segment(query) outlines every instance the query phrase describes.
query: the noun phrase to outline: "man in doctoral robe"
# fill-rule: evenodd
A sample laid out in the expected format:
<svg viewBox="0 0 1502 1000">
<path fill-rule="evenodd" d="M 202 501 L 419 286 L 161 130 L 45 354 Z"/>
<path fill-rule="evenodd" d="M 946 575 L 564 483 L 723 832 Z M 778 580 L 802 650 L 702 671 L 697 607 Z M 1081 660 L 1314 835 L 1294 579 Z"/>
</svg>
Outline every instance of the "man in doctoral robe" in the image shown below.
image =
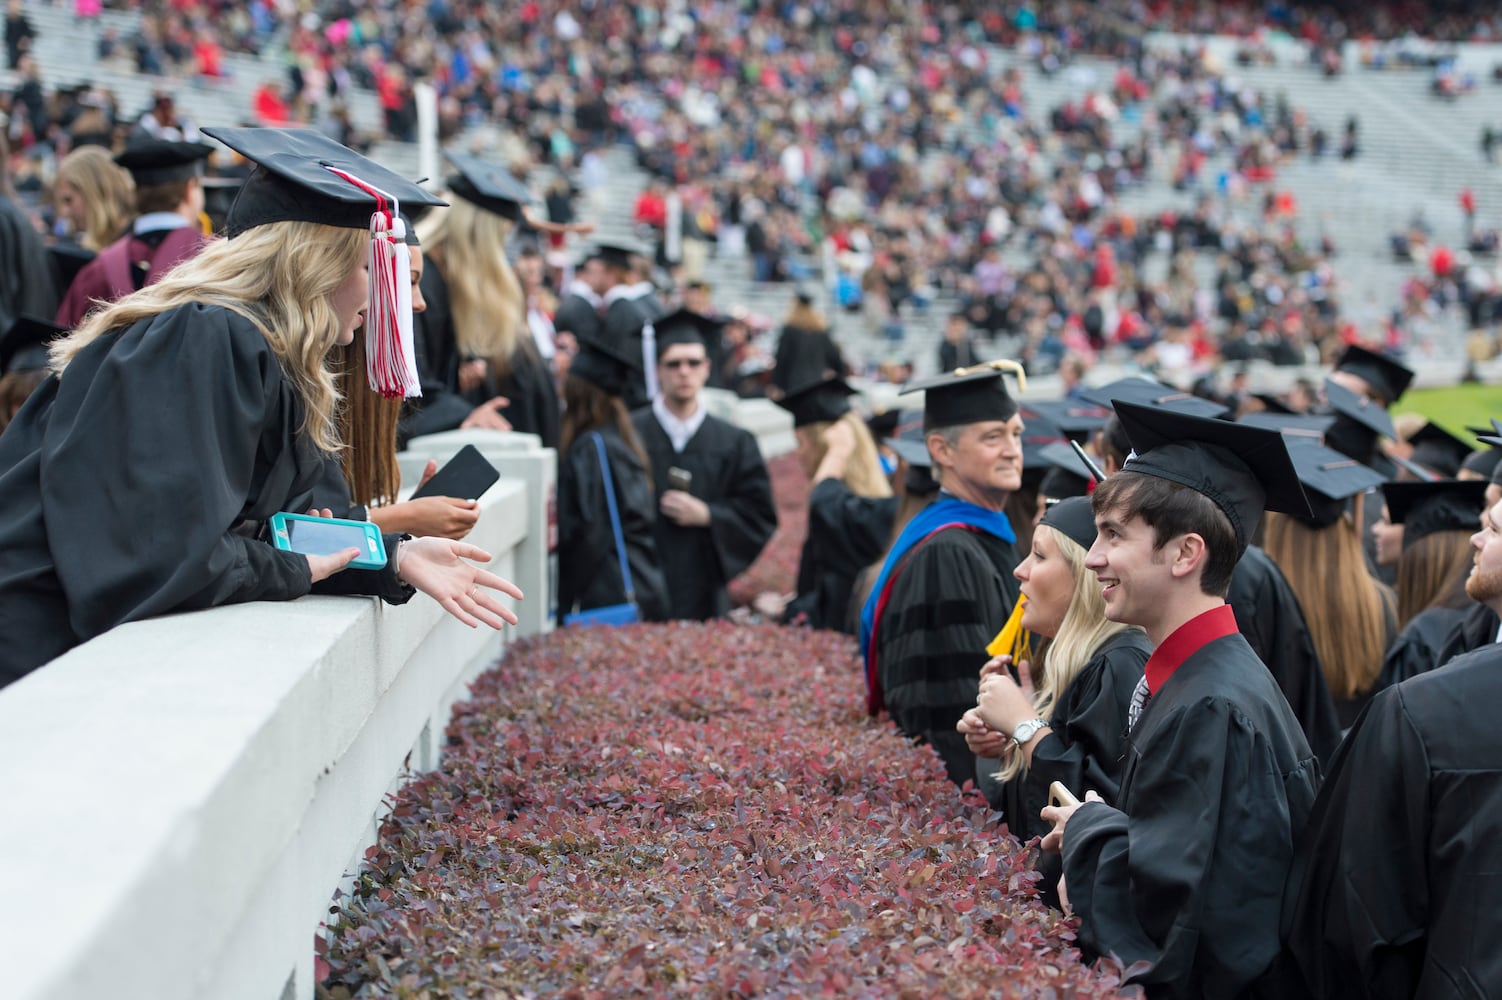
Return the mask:
<svg viewBox="0 0 1502 1000">
<path fill-rule="evenodd" d="M 934 746 L 956 786 L 976 781 L 975 759 L 955 725 L 978 698 L 980 669 L 989 658 L 985 648 L 1009 617 L 1019 591 L 1012 573 L 1020 561 L 1014 531 L 1003 510 L 1011 494 L 1021 487 L 1024 423 L 1003 379 L 1003 372 L 1020 370 L 1011 362 L 992 362 L 910 383 L 902 393 L 924 391 L 923 429 L 933 476 L 940 486 L 939 498 L 912 519 L 891 547 L 862 612 L 860 634 L 868 686 L 868 710 L 874 715 L 884 707 L 903 734 Z"/>
<path fill-rule="evenodd" d="M 1277 432 L 1117 401 L 1115 407 L 1135 454 L 1091 496 L 1099 534 L 1085 561 L 1102 585 L 1108 619 L 1144 627 L 1155 648 L 1132 700 L 1120 792 L 1114 808 L 1092 794 L 1079 806 L 1048 806 L 1042 816 L 1055 824 L 1041 846 L 1062 852 L 1064 876 L 1059 889 L 1081 920 L 1079 944 L 1090 955 L 1114 955 L 1151 998 L 1252 997 L 1278 955 L 1281 890 L 1319 785 L 1320 769 L 1283 695 L 1242 635 L 1224 597 L 1236 565 L 1265 508 L 1308 515 L 1309 508 L 1283 439 Z"/>
<path fill-rule="evenodd" d="M 637 271 L 637 262 L 646 256 L 644 249 L 631 242 L 599 244 L 594 254 L 604 268 L 606 286 L 600 297 L 603 305 L 602 332 L 604 339 L 618 348 L 642 358 L 642 367 L 627 384 L 623 398 L 628 409 L 634 410 L 651 403 L 658 390 L 656 379 L 655 321 L 667 313 L 653 285 Z"/>
<path fill-rule="evenodd" d="M 1502 647 L 1493 642 L 1378 694 L 1348 734 L 1322 788 L 1287 883 L 1283 916 L 1287 982 L 1280 983 L 1282 996 L 1332 998 L 1484 997 L 1494 995 L 1502 977 L 1502 912 L 1497 905 L 1502 860 L 1502 731 L 1495 723 L 1495 707 L 1502 699 Z M 1466 583 L 1467 594 L 1496 614 L 1502 614 L 1502 503 L 1484 512 L 1481 529 L 1471 537 L 1476 560 Z"/>
<path fill-rule="evenodd" d="M 77 273 L 56 313 L 58 325 L 73 329 L 98 302 L 113 302 L 156 281 L 182 261 L 196 255 L 207 241 L 198 223 L 206 202 L 201 179 L 204 162 L 213 150 L 208 144 L 139 138 L 116 157 L 116 163 L 127 170 L 135 181 L 137 214 L 128 233 L 106 247 Z"/>
<path fill-rule="evenodd" d="M 709 414 L 701 397 L 709 374 L 709 344 L 719 336 L 718 321 L 681 309 L 657 321 L 657 369 L 661 392 L 651 405 L 633 414 L 634 427 L 648 455 L 658 508 L 654 534 L 669 593 L 671 619 L 705 620 L 726 615 L 730 609 L 727 583 L 754 562 L 778 526 L 769 476 L 753 434 Z"/>
</svg>

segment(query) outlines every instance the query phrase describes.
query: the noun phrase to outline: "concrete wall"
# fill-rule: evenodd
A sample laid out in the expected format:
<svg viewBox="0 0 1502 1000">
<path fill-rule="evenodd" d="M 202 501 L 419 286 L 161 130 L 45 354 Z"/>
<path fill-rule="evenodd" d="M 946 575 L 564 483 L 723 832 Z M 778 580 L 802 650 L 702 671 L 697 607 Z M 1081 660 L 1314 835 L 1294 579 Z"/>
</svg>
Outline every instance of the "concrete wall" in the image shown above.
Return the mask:
<svg viewBox="0 0 1502 1000">
<path fill-rule="evenodd" d="M 506 476 L 481 499 L 483 515 L 470 539 L 496 556 L 491 568 L 525 587 L 524 629 L 468 630 L 422 594 L 401 608 L 364 598 L 309 597 L 295 602 L 246 604 L 128 624 L 84 645 L 0 693 L 0 970 L 0 996 L 13 1000 L 109 997 L 147 1000 L 312 997 L 312 942 L 335 889 L 373 840 L 384 797 L 406 773 L 434 767 L 453 702 L 464 697 L 470 680 L 499 657 L 510 637 L 538 629 L 549 601 L 545 568 L 553 454 L 523 440 L 511 443 Z"/>
</svg>

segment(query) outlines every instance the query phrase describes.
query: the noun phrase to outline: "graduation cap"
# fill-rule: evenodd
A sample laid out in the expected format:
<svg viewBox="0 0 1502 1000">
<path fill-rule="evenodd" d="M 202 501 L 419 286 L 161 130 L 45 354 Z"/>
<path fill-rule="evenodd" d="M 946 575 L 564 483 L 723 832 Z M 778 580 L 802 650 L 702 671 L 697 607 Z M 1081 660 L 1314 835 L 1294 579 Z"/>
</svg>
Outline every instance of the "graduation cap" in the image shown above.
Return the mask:
<svg viewBox="0 0 1502 1000">
<path fill-rule="evenodd" d="M 380 202 L 396 202 L 409 212 L 423 206 L 436 207 L 448 204 L 416 184 L 312 129 L 290 129 L 212 127 L 201 130 L 256 164 L 227 214 L 226 233 L 231 239 L 255 226 L 281 221 L 304 221 L 344 228 L 367 229 Z"/>
<path fill-rule="evenodd" d="M 1378 403 L 1328 378 L 1322 388 L 1333 418 L 1325 433 L 1325 444 L 1355 460 L 1365 463 L 1373 461 L 1377 453 L 1378 438 L 1383 437 L 1395 438 L 1396 434 L 1390 414 Z"/>
<path fill-rule="evenodd" d="M 625 269 L 629 269 L 633 257 L 651 257 L 651 251 L 635 241 L 628 239 L 597 243 L 586 259 L 598 259 L 609 265 Z"/>
<path fill-rule="evenodd" d="M 1186 414 L 1208 418 L 1216 418 L 1228 413 L 1228 408 L 1220 403 L 1202 398 L 1168 385 L 1148 379 L 1128 377 L 1100 387 L 1082 389 L 1079 397 L 1102 406 L 1109 406 L 1118 400 L 1145 406 L 1151 406 Z"/>
<path fill-rule="evenodd" d="M 1277 432 L 1213 418 L 1191 415 L 1162 407 L 1117 400 L 1112 403 L 1134 450 L 1122 469 L 1181 484 L 1207 497 L 1226 515 L 1232 527 L 1240 551 L 1244 552 L 1264 509 L 1308 517 L 1311 513 L 1283 436 Z"/>
<path fill-rule="evenodd" d="M 718 318 L 703 315 L 684 308 L 680 308 L 653 322 L 656 347 L 656 357 L 659 362 L 669 347 L 681 344 L 696 344 L 704 346 L 709 357 L 714 357 L 718 351 L 724 321 Z"/>
<path fill-rule="evenodd" d="M 1465 442 L 1431 421 L 1427 423 L 1409 438 L 1412 449 L 1409 459 L 1414 463 L 1428 469 L 1443 478 L 1453 478 L 1458 472 L 1462 463 L 1473 451 Z"/>
<path fill-rule="evenodd" d="M 1405 525 L 1402 547 L 1405 551 L 1412 545 L 1428 535 L 1443 531 L 1475 532 L 1479 516 L 1484 506 L 1488 483 L 1483 480 L 1442 479 L 1428 482 L 1391 482 L 1383 484 L 1382 489 L 1392 523 Z"/>
<path fill-rule="evenodd" d="M 837 420 L 850 410 L 849 396 L 856 393 L 841 377 L 821 379 L 788 389 L 775 403 L 792 414 L 795 429 L 812 424 Z"/>
<path fill-rule="evenodd" d="M 579 350 L 570 363 L 569 374 L 576 375 L 610 395 L 620 396 L 635 374 L 641 370 L 642 360 L 640 354 L 607 342 L 604 338 L 578 333 Z"/>
<path fill-rule="evenodd" d="M 1346 499 L 1384 483 L 1384 477 L 1373 469 L 1340 452 L 1307 438 L 1297 438 L 1289 440 L 1289 452 L 1300 483 L 1304 488 L 1311 511 L 1311 516 L 1297 516 L 1306 523 L 1318 528 L 1326 527 L 1338 521 L 1346 509 Z"/>
<path fill-rule="evenodd" d="M 1019 390 L 1025 391 L 1026 379 L 1022 366 L 1013 361 L 997 360 L 932 376 L 909 383 L 901 389 L 899 396 L 919 391 L 925 392 L 924 415 L 924 429 L 946 428 L 987 421 L 1006 421 L 1018 413 L 1018 404 L 1008 392 L 1003 376 L 1003 372 L 1011 372 L 1018 378 Z"/>
<path fill-rule="evenodd" d="M 902 411 L 894 408 L 884 410 L 874 413 L 866 419 L 866 425 L 872 435 L 878 442 L 882 442 L 896 434 Z"/>
<path fill-rule="evenodd" d="M 138 187 L 156 186 L 194 178 L 201 173 L 204 161 L 213 153 L 213 147 L 205 143 L 174 141 L 146 137 L 132 140 L 123 152 L 115 157 L 115 163 L 129 172 Z"/>
<path fill-rule="evenodd" d="M 1390 405 L 1400 397 L 1414 378 L 1415 372 L 1393 359 L 1356 344 L 1348 346 L 1334 366 L 1334 371 L 1349 373 L 1362 379 L 1384 400 L 1384 405 Z"/>
<path fill-rule="evenodd" d="M 459 172 L 447 178 L 446 185 L 451 193 L 491 213 L 515 221 L 521 221 L 523 207 L 531 203 L 533 199 L 525 186 L 504 169 L 497 165 L 474 156 L 454 153 L 445 153 L 445 157 Z"/>
<path fill-rule="evenodd" d="M 1102 427 L 1111 416 L 1109 407 L 1074 399 L 1043 401 L 1027 401 L 1019 404 L 1025 421 L 1030 424 L 1040 417 L 1049 421 L 1066 436 L 1078 440 L 1084 440 Z"/>
<path fill-rule="evenodd" d="M 1072 541 L 1087 551 L 1093 546 L 1097 532 L 1091 501 L 1088 497 L 1081 495 L 1065 498 L 1048 506 L 1040 521 L 1041 525 L 1047 526 L 1065 535 Z"/>
<path fill-rule="evenodd" d="M 1038 451 L 1037 458 L 1046 468 L 1038 488 L 1040 494 L 1054 500 L 1088 495 L 1095 478 L 1069 444 L 1055 442 L 1042 446 Z"/>
<path fill-rule="evenodd" d="M 1468 431 L 1486 446 L 1467 455 L 1461 464 L 1460 471 L 1482 480 L 1489 480 L 1502 460 L 1502 423 L 1493 419 L 1491 427 L 1467 427 Z"/>
<path fill-rule="evenodd" d="M 68 332 L 66 328 L 52 322 L 23 314 L 16 319 L 0 338 L 0 375 L 15 372 L 46 370 L 49 363 L 47 346 L 50 341 Z"/>
<path fill-rule="evenodd" d="M 1244 414 L 1236 422 L 1244 425 L 1274 430 L 1292 437 L 1304 437 L 1318 440 L 1322 439 L 1336 418 L 1332 415 L 1284 413 L 1275 413 L 1267 411 Z"/>
<path fill-rule="evenodd" d="M 1290 407 L 1276 394 L 1262 392 L 1264 393 L 1252 393 L 1251 396 L 1259 402 L 1263 408 L 1261 412 L 1269 414 L 1292 415 L 1297 412 Z"/>
<path fill-rule="evenodd" d="M 927 435 L 923 428 L 923 411 L 914 409 L 895 411 L 897 419 L 893 435 L 887 442 L 894 452 L 908 464 L 910 468 L 927 469 L 931 467 L 931 457 L 926 444 Z"/>
</svg>

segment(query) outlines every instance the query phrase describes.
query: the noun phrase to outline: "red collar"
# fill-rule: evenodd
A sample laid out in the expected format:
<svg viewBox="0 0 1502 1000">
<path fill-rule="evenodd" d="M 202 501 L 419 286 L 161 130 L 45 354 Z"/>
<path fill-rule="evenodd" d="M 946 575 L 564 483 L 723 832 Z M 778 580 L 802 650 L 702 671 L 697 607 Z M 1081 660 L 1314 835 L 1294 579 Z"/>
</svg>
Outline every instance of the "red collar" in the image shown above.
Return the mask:
<svg viewBox="0 0 1502 1000">
<path fill-rule="evenodd" d="M 1231 605 L 1225 604 L 1203 613 L 1187 621 L 1172 633 L 1154 650 L 1145 666 L 1145 673 L 1149 691 L 1155 695 L 1185 660 L 1212 641 L 1239 632 Z"/>
</svg>

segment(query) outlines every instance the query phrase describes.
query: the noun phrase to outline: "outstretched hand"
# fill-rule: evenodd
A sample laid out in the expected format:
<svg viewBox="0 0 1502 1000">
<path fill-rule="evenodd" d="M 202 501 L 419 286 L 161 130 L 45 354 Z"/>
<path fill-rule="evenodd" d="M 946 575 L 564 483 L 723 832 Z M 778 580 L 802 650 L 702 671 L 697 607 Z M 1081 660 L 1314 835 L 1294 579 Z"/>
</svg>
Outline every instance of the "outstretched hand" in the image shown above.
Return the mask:
<svg viewBox="0 0 1502 1000">
<path fill-rule="evenodd" d="M 517 624 L 518 616 L 503 604 L 492 591 L 497 591 L 520 601 L 524 595 L 516 585 L 465 560 L 488 563 L 492 555 L 473 545 L 444 538 L 424 537 L 405 543 L 399 570 L 403 581 L 434 598 L 448 613 L 471 628 L 484 624 L 498 630 L 504 624 Z"/>
</svg>

